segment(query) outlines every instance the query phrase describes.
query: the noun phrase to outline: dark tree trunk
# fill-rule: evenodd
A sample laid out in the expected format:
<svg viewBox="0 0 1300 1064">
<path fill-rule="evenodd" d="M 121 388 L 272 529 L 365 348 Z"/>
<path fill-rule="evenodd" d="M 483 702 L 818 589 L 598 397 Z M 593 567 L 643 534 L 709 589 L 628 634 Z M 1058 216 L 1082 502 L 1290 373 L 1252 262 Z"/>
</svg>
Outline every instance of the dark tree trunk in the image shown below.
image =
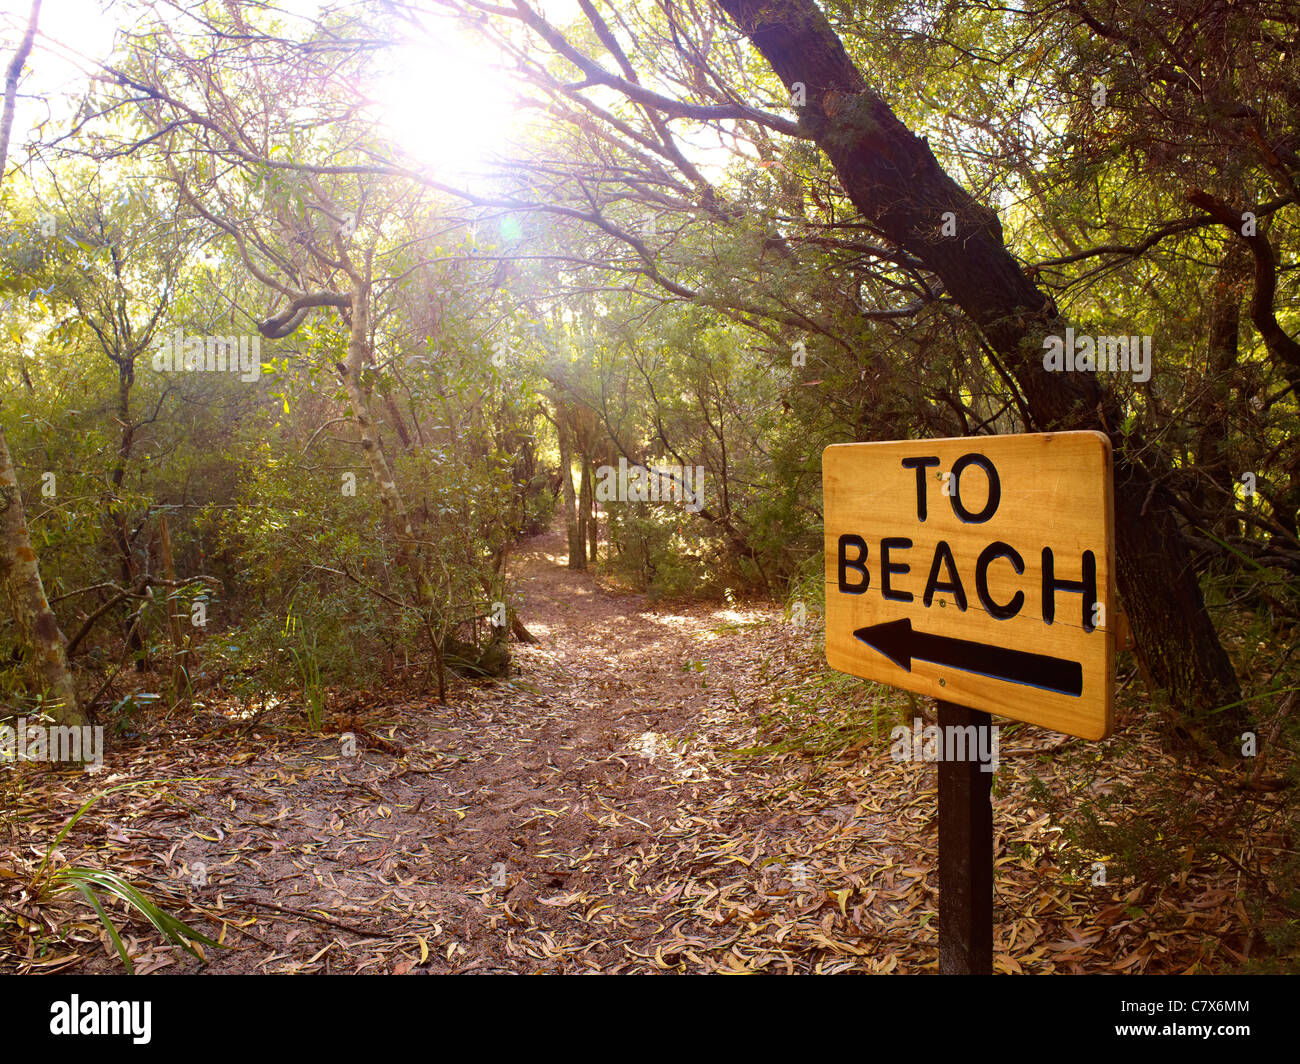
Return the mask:
<svg viewBox="0 0 1300 1064">
<path fill-rule="evenodd" d="M 1216 271 L 1207 324 L 1208 335 L 1206 368 L 1194 409 L 1197 428 L 1195 443 L 1195 479 L 1190 493 L 1197 510 L 1205 514 L 1217 535 L 1240 535 L 1239 521 L 1230 517 L 1231 489 L 1236 479 L 1230 464 L 1227 432 L 1229 407 L 1231 400 L 1231 376 L 1239 357 L 1240 311 L 1249 270 L 1247 255 L 1239 242 L 1232 241 L 1228 245 Z"/>
<path fill-rule="evenodd" d="M 1131 460 L 1117 431 L 1121 419 L 1118 406 L 1090 374 L 1049 373 L 1042 367 L 1043 336 L 1063 333 L 1066 324 L 1054 305 L 1023 272 L 1007 249 L 997 215 L 962 189 L 940 166 L 925 140 L 911 133 L 867 83 L 813 0 L 719 0 L 789 89 L 801 82 L 807 99 L 799 118 L 834 165 L 844 190 L 861 213 L 897 245 L 923 262 L 942 282 L 947 293 L 979 327 L 1024 396 L 1035 430 L 1099 429 L 1110 435 L 1115 448 L 1117 580 L 1141 654 L 1154 680 L 1166 689 L 1176 709 L 1192 717 L 1240 699 L 1239 684 L 1206 610 L 1187 545 L 1160 476 Z M 1241 717 L 1223 712 L 1210 720 L 1223 741 L 1239 727 Z M 956 237 L 943 236 L 945 211 L 956 217 Z M 1141 444 L 1133 442 L 1132 454 L 1142 453 Z"/>
<path fill-rule="evenodd" d="M 579 516 L 579 531 L 578 548 L 585 561 L 587 557 L 588 544 L 594 540 L 594 530 L 592 520 L 593 489 L 592 464 L 584 440 L 584 447 L 580 457 Z"/>
<path fill-rule="evenodd" d="M 564 409 L 557 403 L 555 424 L 557 428 L 560 456 L 560 472 L 562 477 L 563 505 L 568 547 L 568 569 L 582 570 L 586 568 L 585 556 L 581 549 L 575 493 L 572 480 L 572 461 L 573 457 L 572 430 Z"/>
<path fill-rule="evenodd" d="M 113 358 L 119 369 L 118 419 L 121 429 L 116 462 L 110 476 L 111 487 L 106 502 L 105 521 L 118 554 L 119 573 L 123 588 L 132 587 L 136 581 L 136 568 L 127 513 L 121 498 L 121 494 L 134 442 L 134 425 L 131 419 L 130 394 L 134 381 L 134 366 L 131 357 Z M 128 601 L 125 605 L 121 623 L 125 640 L 136 671 L 142 673 L 148 670 L 149 664 L 136 612 Z"/>
<path fill-rule="evenodd" d="M 595 496 L 595 468 L 593 459 L 593 465 L 589 470 L 591 485 L 589 491 L 590 512 L 588 528 L 589 532 L 588 553 L 589 561 L 593 566 L 598 562 L 599 519 L 597 502 Z"/>
</svg>

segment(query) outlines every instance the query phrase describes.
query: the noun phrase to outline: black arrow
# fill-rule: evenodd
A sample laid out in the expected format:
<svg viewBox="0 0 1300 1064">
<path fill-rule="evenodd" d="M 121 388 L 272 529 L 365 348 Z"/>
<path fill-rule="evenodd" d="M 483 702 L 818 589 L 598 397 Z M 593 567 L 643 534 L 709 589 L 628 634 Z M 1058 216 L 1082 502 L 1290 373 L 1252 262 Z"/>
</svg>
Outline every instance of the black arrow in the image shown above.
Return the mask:
<svg viewBox="0 0 1300 1064">
<path fill-rule="evenodd" d="M 912 659 L 916 658 L 997 679 L 1040 688 L 1072 696 L 1080 696 L 1082 691 L 1082 667 L 1079 662 L 913 630 L 910 619 L 902 619 L 857 629 L 854 636 L 910 672 Z"/>
</svg>

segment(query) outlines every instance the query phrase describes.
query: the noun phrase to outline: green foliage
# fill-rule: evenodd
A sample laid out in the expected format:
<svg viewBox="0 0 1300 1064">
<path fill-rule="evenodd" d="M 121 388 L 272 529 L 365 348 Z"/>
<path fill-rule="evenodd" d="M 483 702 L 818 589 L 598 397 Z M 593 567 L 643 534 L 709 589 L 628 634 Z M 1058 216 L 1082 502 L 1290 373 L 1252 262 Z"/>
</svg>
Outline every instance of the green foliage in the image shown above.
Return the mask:
<svg viewBox="0 0 1300 1064">
<path fill-rule="evenodd" d="M 195 943 L 219 949 L 220 944 L 199 932 L 158 906 L 121 875 L 111 871 L 61 862 L 55 859 L 57 849 L 80 819 L 101 799 L 112 793 L 168 781 L 146 779 L 106 789 L 84 802 L 49 844 L 42 860 L 27 886 L 34 904 L 42 905 L 61 895 L 75 892 L 93 909 L 117 951 L 128 974 L 134 974 L 133 963 L 123 943 L 117 925 L 104 904 L 105 897 L 117 899 L 128 909 L 144 917 L 162 936 L 165 942 L 178 946 L 200 960 L 204 960 Z"/>
<path fill-rule="evenodd" d="M 1185 800 L 1184 792 L 1165 789 L 1157 796 L 1143 795 L 1152 806 L 1138 810 L 1133 808 L 1136 795 L 1131 785 L 1120 783 L 1109 793 L 1093 796 L 1081 796 L 1063 831 L 1064 840 L 1072 852 L 1078 855 L 1081 876 L 1093 858 L 1106 862 L 1108 880 L 1165 881 L 1185 864 L 1185 853 L 1179 842 L 1190 837 L 1199 815 Z M 1033 795 L 1039 801 L 1044 797 L 1041 790 Z"/>
<path fill-rule="evenodd" d="M 322 680 L 316 638 L 314 634 L 308 637 L 305 631 L 300 631 L 300 646 L 290 650 L 295 666 L 309 726 L 313 731 L 319 731 L 323 720 L 325 689 Z M 286 631 L 296 626 L 296 619 L 291 616 L 286 621 Z"/>
<path fill-rule="evenodd" d="M 151 707 L 161 700 L 162 695 L 152 692 L 131 692 L 116 700 L 108 710 L 107 717 L 111 724 L 114 736 L 126 735 L 137 729 L 136 714 Z"/>
<path fill-rule="evenodd" d="M 691 528 L 691 519 L 669 509 L 642 503 L 614 503 L 607 505 L 608 520 L 607 533 L 613 549 L 604 566 L 610 574 L 657 599 L 704 595 L 720 596 L 727 566 L 709 563 L 723 562 L 716 544 L 700 536 L 698 528 Z"/>
<path fill-rule="evenodd" d="M 798 753 L 815 760 L 835 757 L 857 747 L 887 742 L 890 730 L 899 723 L 911 723 L 908 695 L 872 684 L 864 686 L 860 680 L 827 671 L 805 676 L 777 678 L 777 695 L 757 716 L 759 734 L 766 740 L 757 746 L 736 750 L 736 756 L 768 755 L 774 753 Z"/>
</svg>

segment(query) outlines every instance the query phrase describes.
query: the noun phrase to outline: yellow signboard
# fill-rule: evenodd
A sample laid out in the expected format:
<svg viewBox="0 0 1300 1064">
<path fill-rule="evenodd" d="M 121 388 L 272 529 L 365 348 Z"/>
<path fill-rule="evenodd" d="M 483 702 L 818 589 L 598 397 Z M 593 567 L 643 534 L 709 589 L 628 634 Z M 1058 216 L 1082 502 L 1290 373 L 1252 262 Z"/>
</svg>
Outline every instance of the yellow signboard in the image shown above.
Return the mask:
<svg viewBox="0 0 1300 1064">
<path fill-rule="evenodd" d="M 1113 727 L 1114 620 L 1113 498 L 1110 442 L 1101 432 L 1054 433 L 835 445 L 823 452 L 826 571 L 826 648 L 828 664 L 839 671 L 1089 739 L 1105 738 Z"/>
</svg>

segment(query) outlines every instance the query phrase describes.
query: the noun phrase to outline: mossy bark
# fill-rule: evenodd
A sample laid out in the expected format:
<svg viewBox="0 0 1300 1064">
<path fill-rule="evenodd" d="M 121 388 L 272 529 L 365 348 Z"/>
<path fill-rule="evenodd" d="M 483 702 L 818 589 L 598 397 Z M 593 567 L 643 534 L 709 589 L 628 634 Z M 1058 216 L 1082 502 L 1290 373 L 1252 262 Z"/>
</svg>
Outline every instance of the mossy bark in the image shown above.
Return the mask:
<svg viewBox="0 0 1300 1064">
<path fill-rule="evenodd" d="M 46 711 L 58 725 L 83 727 L 89 722 L 79 704 L 67 657 L 67 642 L 46 597 L 36 555 L 31 542 L 16 474 L 4 434 L 0 429 L 0 581 L 7 584 L 19 629 L 30 642 L 32 653 L 31 663 L 37 684 L 47 698 Z"/>
<path fill-rule="evenodd" d="M 870 86 L 813 0 L 720 0 L 721 5 L 764 56 L 788 88 L 801 83 L 807 100 L 799 119 L 833 164 L 845 191 L 857 208 L 898 246 L 917 258 L 942 281 L 947 294 L 979 328 L 1022 394 L 1031 432 L 1094 428 L 1110 435 L 1114 448 L 1118 588 L 1131 620 L 1140 655 L 1177 710 L 1193 719 L 1240 700 L 1240 685 L 1206 610 L 1188 544 L 1180 530 L 1166 485 L 1170 471 L 1165 462 L 1158 469 L 1132 457 L 1153 453 L 1140 441 L 1118 432 L 1124 418 L 1113 396 L 1089 373 L 1049 373 L 1042 364 L 1043 337 L 1062 334 L 1067 322 L 1024 272 L 1007 248 L 997 214 L 963 190 L 939 164 L 925 139 L 910 132 Z M 1238 731 L 1245 718 L 1239 707 L 1201 721 L 1222 742 Z M 956 237 L 943 235 L 943 216 L 950 211 L 956 220 Z"/>
</svg>

